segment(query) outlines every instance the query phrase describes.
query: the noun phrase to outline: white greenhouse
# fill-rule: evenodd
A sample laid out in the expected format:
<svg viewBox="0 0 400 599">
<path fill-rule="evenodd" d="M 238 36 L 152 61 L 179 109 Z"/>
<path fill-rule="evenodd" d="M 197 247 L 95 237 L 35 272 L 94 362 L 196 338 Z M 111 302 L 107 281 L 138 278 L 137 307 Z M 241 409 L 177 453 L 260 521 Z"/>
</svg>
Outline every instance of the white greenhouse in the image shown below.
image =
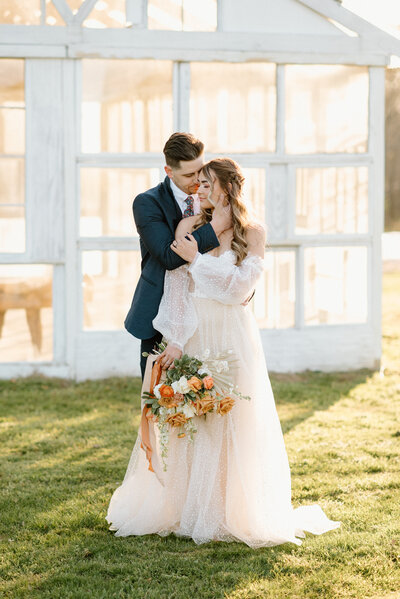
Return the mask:
<svg viewBox="0 0 400 599">
<path fill-rule="evenodd" d="M 207 157 L 227 154 L 242 164 L 246 177 L 246 197 L 256 215 L 267 223 L 268 241 L 264 276 L 250 305 L 259 322 L 269 369 L 282 372 L 309 369 L 338 370 L 379 366 L 381 353 L 381 241 L 384 201 L 384 112 L 385 68 L 392 55 L 400 55 L 400 42 L 331 0 L 1 0 L 0 13 L 0 379 L 38 373 L 77 379 L 139 374 L 139 342 L 122 328 L 140 271 L 139 241 L 133 226 L 132 197 L 163 179 L 163 143 L 174 130 L 191 131 L 206 143 Z"/>
</svg>

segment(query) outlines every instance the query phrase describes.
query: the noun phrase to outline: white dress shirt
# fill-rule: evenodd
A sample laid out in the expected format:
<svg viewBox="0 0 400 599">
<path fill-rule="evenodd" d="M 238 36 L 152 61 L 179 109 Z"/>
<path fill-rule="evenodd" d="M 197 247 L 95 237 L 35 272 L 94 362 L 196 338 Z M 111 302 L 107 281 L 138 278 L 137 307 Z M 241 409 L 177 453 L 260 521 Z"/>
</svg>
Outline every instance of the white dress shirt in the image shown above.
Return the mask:
<svg viewBox="0 0 400 599">
<path fill-rule="evenodd" d="M 174 197 L 178 204 L 181 210 L 182 215 L 187 207 L 187 205 L 185 202 L 186 198 L 190 196 L 179 188 L 177 186 L 170 178 L 170 183 L 171 187 Z M 200 203 L 197 194 L 190 194 L 194 201 L 193 208 L 195 215 L 200 213 Z"/>
</svg>

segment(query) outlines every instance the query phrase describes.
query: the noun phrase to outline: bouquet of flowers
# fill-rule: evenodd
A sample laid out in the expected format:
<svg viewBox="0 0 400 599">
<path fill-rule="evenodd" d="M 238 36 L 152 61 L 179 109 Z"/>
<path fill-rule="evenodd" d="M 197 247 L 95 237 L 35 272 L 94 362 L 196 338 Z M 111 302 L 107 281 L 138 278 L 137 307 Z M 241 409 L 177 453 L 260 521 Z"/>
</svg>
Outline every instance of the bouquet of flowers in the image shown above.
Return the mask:
<svg viewBox="0 0 400 599">
<path fill-rule="evenodd" d="M 202 356 L 191 356 L 184 354 L 181 358 L 174 361 L 174 368 L 165 371 L 165 379 L 160 383 L 161 368 L 158 363 L 154 363 L 152 382 L 149 391 L 144 392 L 142 398 L 148 409 L 147 418 L 151 420 L 158 426 L 162 459 L 165 471 L 168 451 L 169 434 L 172 429 L 178 428 L 178 439 L 187 436 L 192 442 L 197 431 L 196 420 L 214 412 L 222 416 L 228 414 L 238 399 L 250 400 L 250 397 L 242 395 L 234 384 L 232 376 L 236 361 L 232 349 L 212 357 L 207 349 Z M 165 345 L 159 344 L 157 353 L 161 353 Z"/>
</svg>

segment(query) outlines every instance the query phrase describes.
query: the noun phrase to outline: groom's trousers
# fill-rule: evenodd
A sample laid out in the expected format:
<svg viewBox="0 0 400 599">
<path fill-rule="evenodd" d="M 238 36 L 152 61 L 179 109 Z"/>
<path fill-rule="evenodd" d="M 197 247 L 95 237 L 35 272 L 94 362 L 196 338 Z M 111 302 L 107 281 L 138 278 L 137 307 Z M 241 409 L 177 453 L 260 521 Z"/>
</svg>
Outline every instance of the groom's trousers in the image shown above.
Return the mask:
<svg viewBox="0 0 400 599">
<path fill-rule="evenodd" d="M 140 363 L 142 380 L 143 381 L 146 364 L 147 358 L 142 355 L 143 352 L 151 353 L 157 343 L 160 343 L 162 339 L 162 334 L 157 332 L 157 334 L 151 338 L 147 339 L 141 340 L 141 349 L 140 347 L 141 354 Z"/>
</svg>

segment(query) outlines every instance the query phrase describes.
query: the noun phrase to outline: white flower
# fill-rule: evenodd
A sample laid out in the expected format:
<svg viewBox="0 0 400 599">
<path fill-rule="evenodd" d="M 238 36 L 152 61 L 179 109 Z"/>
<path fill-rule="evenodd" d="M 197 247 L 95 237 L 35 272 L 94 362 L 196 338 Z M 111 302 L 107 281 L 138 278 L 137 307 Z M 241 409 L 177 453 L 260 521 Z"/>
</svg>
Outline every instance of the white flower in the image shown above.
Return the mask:
<svg viewBox="0 0 400 599">
<path fill-rule="evenodd" d="M 229 365 L 227 360 L 219 360 L 217 361 L 216 362 L 216 369 L 217 373 L 226 372 L 230 371 L 229 370 Z"/>
<path fill-rule="evenodd" d="M 210 371 L 208 369 L 204 368 L 200 368 L 198 371 L 198 374 L 204 374 L 211 375 Z"/>
<path fill-rule="evenodd" d="M 180 410 L 187 418 L 191 418 L 195 416 L 196 414 L 196 412 L 192 405 L 185 403 L 180 409 Z"/>
<path fill-rule="evenodd" d="M 179 380 L 172 383 L 172 387 L 175 393 L 180 393 L 184 394 L 189 392 L 191 390 L 188 384 L 187 380 L 183 375 Z"/>
<path fill-rule="evenodd" d="M 206 349 L 203 354 L 203 359 L 206 360 L 209 358 L 210 354 L 210 350 L 208 349 Z"/>
<path fill-rule="evenodd" d="M 156 385 L 153 390 L 154 394 L 158 400 L 159 398 L 160 400 L 161 396 L 159 390 L 159 389 L 162 385 L 162 383 Z"/>
</svg>

